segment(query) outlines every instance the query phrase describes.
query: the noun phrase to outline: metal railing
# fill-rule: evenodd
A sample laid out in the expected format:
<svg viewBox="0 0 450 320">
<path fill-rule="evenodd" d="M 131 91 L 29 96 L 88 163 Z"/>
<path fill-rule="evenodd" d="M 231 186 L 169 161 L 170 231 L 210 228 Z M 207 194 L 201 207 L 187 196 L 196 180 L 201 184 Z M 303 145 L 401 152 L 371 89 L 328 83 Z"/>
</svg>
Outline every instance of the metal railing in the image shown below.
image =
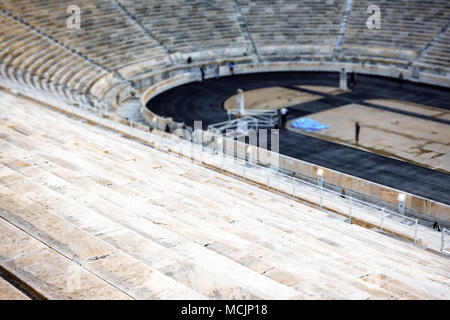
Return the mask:
<svg viewBox="0 0 450 320">
<path fill-rule="evenodd" d="M 175 139 L 163 136 L 162 131 L 158 134 L 152 133 L 148 126 L 121 118 L 113 113 L 108 113 L 105 109 L 92 107 L 84 105 L 80 108 L 66 104 L 60 104 L 56 109 L 71 113 L 81 118 L 93 121 L 107 128 L 145 141 L 157 148 L 165 151 L 170 150 L 174 154 L 191 158 L 195 162 L 201 165 L 207 161 L 221 171 L 225 171 L 263 186 L 269 190 L 276 191 L 286 196 L 306 202 L 318 205 L 320 209 L 338 213 L 348 217 L 347 222 L 352 224 L 354 219 L 359 219 L 376 226 L 383 232 L 394 231 L 395 234 L 410 234 L 409 238 L 417 245 L 419 238 L 418 219 L 411 218 L 393 211 L 359 199 L 341 194 L 333 190 L 326 188 L 321 184 L 316 184 L 279 172 L 275 169 L 262 166 L 257 163 L 253 163 L 253 159 L 245 160 L 238 158 L 236 153 L 221 147 L 199 144 L 187 139 Z M 449 254 L 446 245 L 446 234 L 450 230 L 443 229 L 441 233 L 440 251 Z M 432 229 L 424 228 L 420 231 L 423 236 L 427 233 L 433 233 Z M 435 238 L 439 234 L 435 232 L 431 236 Z M 195 151 L 199 151 L 197 157 Z"/>
<path fill-rule="evenodd" d="M 325 208 L 344 213 L 345 208 L 347 210 L 348 222 L 352 223 L 352 219 L 356 216 L 364 216 L 371 213 L 374 218 L 377 214 L 379 219 L 371 219 L 374 225 L 378 223 L 380 231 L 384 231 L 388 228 L 394 225 L 401 226 L 411 232 L 411 239 L 417 244 L 419 235 L 418 224 L 418 220 L 392 211 L 368 202 L 347 196 L 341 194 L 333 190 L 327 189 L 319 184 L 313 184 L 273 170 L 233 156 L 229 155 L 225 152 L 207 147 L 203 145 L 202 150 L 211 154 L 217 153 L 221 156 L 220 167 L 223 172 L 225 163 L 229 157 L 234 161 L 235 168 L 228 167 L 228 171 L 248 180 L 250 179 L 261 184 L 265 184 L 267 189 L 276 190 L 293 198 L 297 198 L 301 191 L 301 198 L 313 203 L 318 204 L 321 209 Z M 346 208 L 341 205 L 337 206 L 329 202 L 335 202 L 343 197 L 346 201 Z M 251 176 L 251 169 L 257 169 L 258 173 Z"/>
<path fill-rule="evenodd" d="M 381 232 L 390 232 L 394 234 L 403 234 L 417 245 L 419 237 L 418 219 L 412 218 L 362 200 L 343 195 L 335 191 L 326 188 L 318 184 L 307 182 L 274 170 L 237 157 L 235 153 L 228 153 L 229 150 L 217 146 L 211 147 L 207 145 L 198 144 L 185 140 L 184 141 L 189 147 L 183 146 L 178 149 L 178 153 L 183 156 L 189 155 L 192 159 L 196 160 L 200 163 L 207 161 L 209 165 L 213 165 L 222 171 L 226 171 L 240 177 L 244 180 L 250 180 L 260 185 L 264 185 L 268 190 L 277 191 L 287 196 L 298 199 L 305 200 L 309 203 L 317 204 L 321 209 L 325 209 L 343 214 L 348 216 L 347 222 L 352 223 L 354 218 L 358 218 L 378 227 Z M 160 138 L 160 145 L 167 144 L 174 148 L 179 142 Z M 195 153 L 195 146 L 201 147 L 201 151 L 196 157 Z M 342 198 L 346 201 L 338 201 Z M 210 159 L 205 159 L 207 155 Z"/>
<path fill-rule="evenodd" d="M 194 139 L 190 140 L 181 138 L 176 140 L 164 137 L 162 133 L 158 134 L 151 133 L 147 126 L 131 121 L 121 119 L 117 116 L 95 108 L 85 107 L 84 112 L 87 117 L 90 110 L 95 116 L 100 118 L 98 122 L 106 126 L 106 121 L 113 121 L 113 128 L 129 135 L 146 139 L 158 149 L 165 151 L 171 150 L 180 156 L 189 157 L 201 165 L 207 163 L 216 167 L 222 172 L 226 171 L 247 180 L 263 185 L 269 190 L 278 192 L 284 195 L 318 205 L 321 209 L 348 215 L 347 222 L 352 223 L 357 218 L 374 225 L 382 232 L 394 231 L 395 234 L 406 234 L 417 245 L 419 237 L 418 219 L 414 219 L 377 205 L 352 197 L 343 195 L 333 190 L 326 188 L 321 185 L 301 180 L 295 177 L 279 172 L 275 169 L 262 166 L 256 163 L 238 158 L 236 153 L 222 147 L 213 146 L 196 143 Z M 342 199 L 347 201 L 338 201 Z"/>
<path fill-rule="evenodd" d="M 239 158 L 237 153 L 214 143 L 213 146 L 195 142 L 195 138 L 191 140 L 180 138 L 176 140 L 167 138 L 160 134 L 152 134 L 148 126 L 131 121 L 123 119 L 102 109 L 85 106 L 83 112 L 87 118 L 90 113 L 97 117 L 100 124 L 107 126 L 107 121 L 113 121 L 114 130 L 119 131 L 120 127 L 123 132 L 131 136 L 140 136 L 141 139 L 147 137 L 148 142 L 152 142 L 156 148 L 166 151 L 170 149 L 175 152 L 178 147 L 177 155 L 187 156 L 200 164 L 205 162 L 205 155 L 209 156 L 209 160 L 216 158 L 215 166 L 222 172 L 226 171 L 240 177 L 244 180 L 250 180 L 265 186 L 268 190 L 277 191 L 286 196 L 318 205 L 321 209 L 344 214 L 348 217 L 347 222 L 351 224 L 357 218 L 378 227 L 379 231 L 406 235 L 414 244 L 418 244 L 419 238 L 419 220 L 393 211 L 387 208 L 353 197 L 347 196 L 325 187 L 317 180 L 316 184 L 296 178 L 273 169 Z M 447 248 L 446 237 L 450 230 L 443 228 L 440 237 L 440 252 L 450 254 L 449 248 Z M 421 234 L 426 233 L 436 238 L 439 234 L 428 228 L 420 230 Z M 195 155 L 196 147 L 199 152 L 199 157 Z"/>
</svg>

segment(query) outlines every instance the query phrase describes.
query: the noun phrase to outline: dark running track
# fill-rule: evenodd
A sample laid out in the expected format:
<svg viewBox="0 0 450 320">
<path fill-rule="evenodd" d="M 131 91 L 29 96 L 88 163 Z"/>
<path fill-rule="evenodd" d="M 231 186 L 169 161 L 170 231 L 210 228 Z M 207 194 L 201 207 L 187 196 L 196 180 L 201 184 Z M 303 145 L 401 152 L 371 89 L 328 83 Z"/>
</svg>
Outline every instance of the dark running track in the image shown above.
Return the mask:
<svg viewBox="0 0 450 320">
<path fill-rule="evenodd" d="M 292 132 L 282 128 L 280 132 L 280 152 L 289 156 L 365 179 L 450 205 L 450 175 L 445 173 L 375 154 Z M 147 107 L 155 113 L 193 126 L 193 120 L 201 120 L 205 130 L 207 125 L 227 120 L 226 113 L 223 108 L 224 100 L 235 94 L 238 88 L 246 90 L 277 86 L 290 87 L 296 85 L 314 85 L 337 86 L 339 78 L 338 73 L 312 72 L 279 72 L 232 76 L 192 83 L 166 91 L 148 102 Z M 337 96 L 321 95 L 325 98 L 318 101 L 296 105 L 289 108 L 288 120 L 352 103 L 357 103 L 369 106 L 374 106 L 363 102 L 368 99 L 385 98 L 403 100 L 442 108 L 450 109 L 450 91 L 443 88 L 406 82 L 401 87 L 397 80 L 373 76 L 357 75 L 357 88 L 351 92 Z M 450 121 L 432 119 L 428 117 L 406 112 L 410 115 L 429 120 L 447 123 L 450 131 Z M 379 107 L 396 112 L 405 113 L 394 109 Z"/>
</svg>

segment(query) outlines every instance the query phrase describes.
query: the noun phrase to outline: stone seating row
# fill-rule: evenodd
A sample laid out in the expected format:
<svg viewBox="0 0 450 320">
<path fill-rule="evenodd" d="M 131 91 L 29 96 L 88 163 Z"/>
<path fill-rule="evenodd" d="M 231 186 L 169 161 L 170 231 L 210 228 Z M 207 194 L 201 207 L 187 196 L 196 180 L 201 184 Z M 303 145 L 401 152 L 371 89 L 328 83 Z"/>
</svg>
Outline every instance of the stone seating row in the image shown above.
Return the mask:
<svg viewBox="0 0 450 320">
<path fill-rule="evenodd" d="M 378 1 L 377 4 L 381 10 L 381 27 L 379 30 L 375 29 L 370 29 L 365 25 L 370 15 L 367 13 L 367 9 L 372 3 L 369 1 L 354 1 L 343 43 L 343 48 L 340 56 L 347 59 L 353 58 L 358 59 L 362 53 L 369 57 L 374 57 L 378 58 L 383 57 L 382 52 L 386 50 L 387 53 L 398 52 L 397 59 L 404 60 L 405 64 L 414 60 L 421 50 L 427 46 L 449 21 L 450 17 L 450 8 L 447 1 L 435 1 L 427 2 L 415 0 L 411 1 L 402 0 L 398 1 Z M 392 59 L 391 55 L 384 57 L 388 60 Z M 369 50 L 365 51 L 366 46 Z"/>
<path fill-rule="evenodd" d="M 86 97 L 93 82 L 105 72 L 96 66 L 58 45 L 27 28 L 20 23 L 3 14 L 0 14 L 1 24 L 6 26 L 7 31 L 0 36 L 0 55 L 1 59 L 0 70 L 3 78 L 12 82 L 59 96 L 67 101 L 88 104 Z"/>
<path fill-rule="evenodd" d="M 69 16 L 65 10 L 74 3 L 70 0 L 60 1 L 56 4 L 52 1 L 25 1 L 19 0 L 5 3 L 6 10 L 13 15 L 21 18 L 32 26 L 51 36 L 71 48 L 84 54 L 92 60 L 110 70 L 115 70 L 134 62 L 165 55 L 153 39 L 149 37 L 112 1 L 99 0 L 94 2 L 86 0 L 76 2 L 80 9 L 81 24 L 79 29 L 68 29 L 66 23 Z"/>
<path fill-rule="evenodd" d="M 85 268 L 134 298 L 167 297 L 165 290 L 153 295 L 155 288 L 175 288 L 172 297 L 240 298 L 288 298 L 429 299 L 449 297 L 449 290 L 446 284 L 450 271 L 446 258 L 419 249 L 411 245 L 333 218 L 320 211 L 235 179 L 192 164 L 188 161 L 119 137 L 113 133 L 89 126 L 80 127 L 80 123 L 33 104 L 24 104 L 14 97 L 2 93 L 0 109 L 6 116 L 0 119 L 0 186 L 2 217 L 47 245 L 79 262 Z M 146 284 L 136 274 L 150 269 L 160 277 L 166 276 L 164 283 L 153 280 Z M 97 248 L 94 254 L 81 248 L 82 243 L 86 248 Z M 127 272 L 125 267 L 138 265 Z M 43 128 L 42 122 L 53 124 Z M 18 103 L 23 104 L 22 108 L 13 107 Z M 120 260 L 124 267 L 117 269 Z"/>
</svg>

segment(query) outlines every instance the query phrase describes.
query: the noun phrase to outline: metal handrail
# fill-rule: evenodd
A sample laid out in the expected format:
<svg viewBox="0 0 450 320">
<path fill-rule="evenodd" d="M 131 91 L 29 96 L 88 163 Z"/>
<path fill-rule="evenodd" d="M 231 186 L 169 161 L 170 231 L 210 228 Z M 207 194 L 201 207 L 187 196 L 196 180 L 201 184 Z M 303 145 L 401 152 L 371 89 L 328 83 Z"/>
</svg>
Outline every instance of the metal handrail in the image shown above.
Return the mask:
<svg viewBox="0 0 450 320">
<path fill-rule="evenodd" d="M 195 145 L 201 145 L 193 141 L 182 139 L 176 141 L 166 138 L 161 135 L 156 135 L 150 132 L 150 129 L 147 125 L 148 131 L 140 130 L 144 125 L 128 120 L 124 121 L 128 125 L 118 122 L 116 116 L 98 107 L 87 106 L 83 105 L 81 109 L 65 103 L 57 108 L 61 109 L 69 109 L 72 113 L 77 114 L 81 112 L 81 116 L 88 119 L 89 112 L 93 117 L 98 117 L 101 125 L 108 127 L 108 120 L 113 123 L 109 126 L 111 129 L 118 130 L 119 126 L 124 126 L 131 135 L 137 130 L 142 134 L 153 136 L 153 141 L 156 145 L 159 139 L 159 146 L 162 150 L 164 144 L 169 145 L 179 143 L 180 140 L 188 143 L 193 151 Z M 294 176 L 289 176 L 285 174 L 257 164 L 238 158 L 236 153 L 234 152 L 230 155 L 239 165 L 243 166 L 242 177 L 246 179 L 245 167 L 250 166 L 257 168 L 266 172 L 267 184 L 269 190 L 271 187 L 271 176 L 279 178 L 289 179 L 290 184 L 278 178 L 277 182 L 285 186 L 292 188 L 292 196 L 296 198 L 296 185 L 312 187 L 314 191 L 320 191 L 320 203 L 322 209 L 323 193 L 324 191 L 340 198 L 341 194 L 333 190 L 299 179 Z M 414 219 L 400 214 L 374 204 L 361 200 L 346 196 L 349 200 L 349 222 L 351 223 L 355 210 L 360 210 L 354 204 L 354 202 L 358 203 L 363 206 L 375 209 L 382 212 L 380 224 L 380 229 L 383 230 L 384 224 L 385 214 L 398 216 L 404 219 L 414 221 L 414 242 L 417 243 L 418 223 L 418 219 Z M 211 154 L 217 154 L 217 150 L 201 144 L 202 150 L 201 157 L 206 150 Z M 443 228 L 441 246 L 441 251 L 445 252 L 445 235 L 448 230 Z M 220 153 L 224 162 L 228 157 L 227 150 L 222 147 Z M 365 210 L 364 213 L 370 213 L 370 210 Z M 102 113 L 107 118 L 105 119 L 101 116 Z M 195 156 L 193 153 L 192 157 L 195 161 Z M 199 162 L 202 163 L 202 157 Z M 223 161 L 222 163 L 222 171 L 223 169 Z M 139 135 L 134 136 L 139 137 Z"/>
<path fill-rule="evenodd" d="M 217 149 L 206 146 L 200 143 L 195 143 L 195 139 L 191 141 L 182 138 L 178 141 L 174 141 L 166 138 L 161 135 L 149 134 L 154 136 L 154 141 L 159 140 L 158 144 L 162 150 L 164 144 L 169 145 L 178 144 L 180 140 L 186 142 L 191 146 L 191 151 L 195 145 L 201 147 L 202 153 L 206 152 L 213 155 L 219 153 L 224 161 L 231 157 L 237 163 L 236 168 L 242 165 L 242 175 L 243 179 L 248 179 L 245 168 L 249 166 L 265 171 L 267 189 L 273 188 L 273 179 L 271 182 L 271 177 L 288 179 L 290 183 L 283 181 L 283 179 L 277 179 L 277 183 L 292 189 L 292 196 L 295 196 L 295 184 L 302 186 L 306 186 L 310 187 L 315 191 L 320 192 L 320 207 L 323 208 L 323 204 L 324 192 L 339 197 L 342 195 L 335 191 L 297 178 L 254 163 L 248 161 L 237 157 L 236 153 L 229 154 L 227 149 L 221 148 Z M 384 232 L 384 222 L 387 215 L 394 215 L 410 221 L 414 223 L 413 232 L 414 230 L 414 243 L 417 243 L 418 237 L 418 220 L 392 211 L 383 207 L 351 197 L 346 196 L 345 198 L 349 199 L 349 222 L 351 223 L 355 212 L 361 211 L 354 203 L 360 204 L 362 206 L 371 208 L 381 212 L 380 223 L 380 230 Z M 131 131 L 139 129 L 134 127 L 141 125 L 132 121 L 128 121 L 128 127 Z M 409 228 L 412 226 L 392 220 L 390 221 Z M 363 213 L 374 213 L 366 209 Z M 201 154 L 200 163 L 204 162 Z M 193 153 L 191 158 L 196 159 Z M 223 161 L 220 169 L 223 169 Z"/>
<path fill-rule="evenodd" d="M 302 185 L 307 185 L 320 190 L 326 189 L 326 192 L 333 194 L 337 196 L 341 196 L 341 194 L 333 190 L 324 188 L 314 184 L 296 178 L 292 176 L 289 176 L 283 173 L 274 171 L 268 168 L 254 164 L 242 159 L 234 158 L 241 163 L 247 165 L 255 166 L 262 170 L 267 171 L 273 175 L 286 178 L 292 181 Z M 378 210 L 383 211 L 388 214 L 397 216 L 410 221 L 415 222 L 418 220 L 392 211 L 383 207 L 367 202 L 358 199 L 352 198 L 355 202 L 362 204 L 367 207 L 371 207 Z M 203 150 L 208 150 L 214 152 L 217 150 L 212 149 L 207 146 L 203 146 Z M 228 153 L 221 151 L 227 156 L 228 156 Z M 287 183 L 280 182 L 283 184 L 288 185 Z"/>
</svg>

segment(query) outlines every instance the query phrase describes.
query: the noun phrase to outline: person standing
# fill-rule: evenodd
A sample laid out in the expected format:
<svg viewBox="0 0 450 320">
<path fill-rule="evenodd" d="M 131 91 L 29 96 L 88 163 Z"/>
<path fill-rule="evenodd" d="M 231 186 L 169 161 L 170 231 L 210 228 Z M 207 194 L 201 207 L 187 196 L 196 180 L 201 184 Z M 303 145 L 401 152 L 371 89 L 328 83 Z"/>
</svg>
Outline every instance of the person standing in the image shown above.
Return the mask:
<svg viewBox="0 0 450 320">
<path fill-rule="evenodd" d="M 402 73 L 400 73 L 398 77 L 399 83 L 400 88 L 403 88 L 404 77 Z"/>
<path fill-rule="evenodd" d="M 234 75 L 234 64 L 233 62 L 229 62 L 228 65 L 231 75 Z"/>
<path fill-rule="evenodd" d="M 205 79 L 205 67 L 203 64 L 200 68 L 201 73 L 202 83 Z"/>
<path fill-rule="evenodd" d="M 360 124 L 361 123 L 357 122 L 355 124 L 355 139 L 357 145 L 359 142 L 360 128 Z"/>
<path fill-rule="evenodd" d="M 433 225 L 433 229 L 439 232 L 441 232 L 441 230 L 440 226 L 436 220 Z"/>
<path fill-rule="evenodd" d="M 280 110 L 281 120 L 281 127 L 284 127 L 287 120 L 288 110 L 288 109 L 284 107 Z"/>
<path fill-rule="evenodd" d="M 216 79 L 219 79 L 220 77 L 220 66 L 221 65 L 217 64 L 216 69 Z"/>
<path fill-rule="evenodd" d="M 350 88 L 352 89 L 356 87 L 356 78 L 355 73 L 353 70 L 350 75 L 349 85 L 349 89 Z"/>
</svg>

